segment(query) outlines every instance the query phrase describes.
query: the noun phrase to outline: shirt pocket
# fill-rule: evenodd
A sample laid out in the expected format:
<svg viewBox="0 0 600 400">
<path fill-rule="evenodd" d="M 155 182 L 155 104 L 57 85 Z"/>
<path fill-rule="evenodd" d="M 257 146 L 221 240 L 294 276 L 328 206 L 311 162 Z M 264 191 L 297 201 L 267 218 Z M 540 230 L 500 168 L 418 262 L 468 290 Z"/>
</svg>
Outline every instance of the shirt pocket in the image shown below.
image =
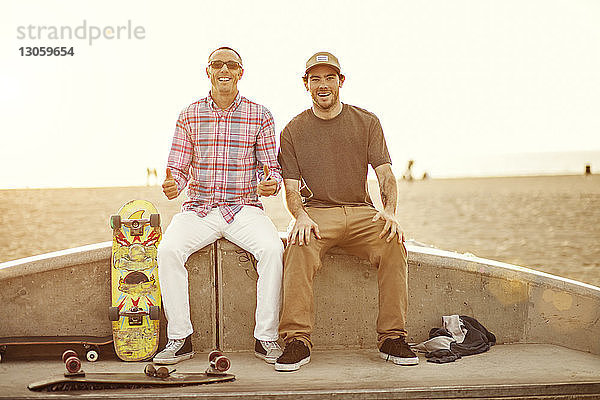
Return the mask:
<svg viewBox="0 0 600 400">
<path fill-rule="evenodd" d="M 257 133 L 250 126 L 242 124 L 231 130 L 229 145 L 229 155 L 230 159 L 241 160 L 254 164 L 255 162 L 255 149 Z"/>
<path fill-rule="evenodd" d="M 194 160 L 195 166 L 202 168 L 202 166 L 206 166 L 206 164 L 210 164 L 215 156 L 216 147 L 215 146 L 215 134 L 197 132 L 192 135 L 192 139 L 194 147 Z"/>
</svg>

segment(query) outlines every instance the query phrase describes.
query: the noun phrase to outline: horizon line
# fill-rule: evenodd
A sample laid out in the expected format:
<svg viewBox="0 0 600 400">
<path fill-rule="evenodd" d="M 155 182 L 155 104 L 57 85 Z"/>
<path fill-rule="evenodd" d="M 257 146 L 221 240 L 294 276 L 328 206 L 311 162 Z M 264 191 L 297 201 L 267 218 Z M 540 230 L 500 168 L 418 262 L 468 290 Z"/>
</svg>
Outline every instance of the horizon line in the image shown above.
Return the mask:
<svg viewBox="0 0 600 400">
<path fill-rule="evenodd" d="M 419 177 L 408 180 L 399 177 L 396 178 L 397 182 L 422 182 L 432 180 L 459 180 L 463 179 L 467 180 L 472 179 L 500 179 L 504 178 L 508 179 L 519 178 L 539 178 L 562 177 L 583 177 L 600 176 L 600 173 L 577 173 L 567 172 L 565 173 L 546 173 L 524 174 L 502 175 L 496 175 L 442 176 L 435 177 L 431 175 L 424 179 Z M 153 185 L 142 184 L 122 185 L 110 186 L 112 185 L 84 186 L 26 186 L 4 187 L 0 187 L 0 191 L 17 190 L 42 190 L 65 189 L 107 189 L 130 188 L 145 188 L 158 187 L 162 186 L 158 183 Z M 377 182 L 376 178 L 367 177 L 367 182 Z"/>
</svg>

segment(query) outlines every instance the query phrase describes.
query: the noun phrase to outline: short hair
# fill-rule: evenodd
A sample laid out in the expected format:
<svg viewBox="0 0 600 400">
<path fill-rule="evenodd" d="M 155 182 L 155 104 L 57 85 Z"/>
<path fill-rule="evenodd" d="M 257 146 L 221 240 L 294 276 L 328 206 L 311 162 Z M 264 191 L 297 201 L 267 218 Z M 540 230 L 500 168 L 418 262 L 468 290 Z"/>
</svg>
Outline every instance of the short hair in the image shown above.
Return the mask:
<svg viewBox="0 0 600 400">
<path fill-rule="evenodd" d="M 209 60 L 214 53 L 220 50 L 228 50 L 232 51 L 237 55 L 240 60 L 241 64 L 243 64 L 242 58 L 238 52 L 234 49 L 230 47 L 224 46 L 223 46 L 214 50 L 209 54 L 208 59 Z"/>
<path fill-rule="evenodd" d="M 302 79 L 304 83 L 308 83 L 308 78 L 309 74 L 307 71 L 302 77 Z M 345 75 L 340 72 L 335 71 L 339 78 L 341 80 L 345 79 Z"/>
</svg>

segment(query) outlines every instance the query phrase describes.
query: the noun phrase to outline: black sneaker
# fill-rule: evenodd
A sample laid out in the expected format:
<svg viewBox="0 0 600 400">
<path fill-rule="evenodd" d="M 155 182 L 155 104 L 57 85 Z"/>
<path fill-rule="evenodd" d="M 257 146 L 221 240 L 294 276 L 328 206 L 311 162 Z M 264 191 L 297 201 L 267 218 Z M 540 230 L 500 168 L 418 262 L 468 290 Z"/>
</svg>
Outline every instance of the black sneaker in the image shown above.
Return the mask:
<svg viewBox="0 0 600 400">
<path fill-rule="evenodd" d="M 420 362 L 418 358 L 405 341 L 404 337 L 400 337 L 395 339 L 386 339 L 379 350 L 381 358 L 391 361 L 399 365 L 416 365 Z"/>
<path fill-rule="evenodd" d="M 165 348 L 153 358 L 153 362 L 157 364 L 175 364 L 181 361 L 192 358 L 194 354 L 192 348 L 191 335 L 190 335 L 184 339 L 169 339 Z"/>
<path fill-rule="evenodd" d="M 301 341 L 296 339 L 286 344 L 286 345 L 282 355 L 277 360 L 275 364 L 275 370 L 280 371 L 297 371 L 301 366 L 310 362 L 310 349 Z"/>
</svg>

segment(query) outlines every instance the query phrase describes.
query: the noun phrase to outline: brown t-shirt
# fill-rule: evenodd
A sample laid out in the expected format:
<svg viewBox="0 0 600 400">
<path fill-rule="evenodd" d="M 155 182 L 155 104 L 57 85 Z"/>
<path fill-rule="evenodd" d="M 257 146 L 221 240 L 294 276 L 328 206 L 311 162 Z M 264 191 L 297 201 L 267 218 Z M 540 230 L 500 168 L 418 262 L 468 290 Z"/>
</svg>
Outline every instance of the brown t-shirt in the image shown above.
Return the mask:
<svg viewBox="0 0 600 400">
<path fill-rule="evenodd" d="M 359 107 L 343 104 L 342 113 L 330 120 L 324 120 L 316 117 L 311 109 L 306 110 L 290 121 L 281 133 L 280 148 L 278 160 L 282 168 L 282 175 L 284 179 L 304 180 L 313 195 L 305 204 L 309 206 L 358 205 L 372 204 L 366 185 L 366 181 L 369 163 L 373 168 L 391 161 L 380 122 L 375 115 Z"/>
</svg>

